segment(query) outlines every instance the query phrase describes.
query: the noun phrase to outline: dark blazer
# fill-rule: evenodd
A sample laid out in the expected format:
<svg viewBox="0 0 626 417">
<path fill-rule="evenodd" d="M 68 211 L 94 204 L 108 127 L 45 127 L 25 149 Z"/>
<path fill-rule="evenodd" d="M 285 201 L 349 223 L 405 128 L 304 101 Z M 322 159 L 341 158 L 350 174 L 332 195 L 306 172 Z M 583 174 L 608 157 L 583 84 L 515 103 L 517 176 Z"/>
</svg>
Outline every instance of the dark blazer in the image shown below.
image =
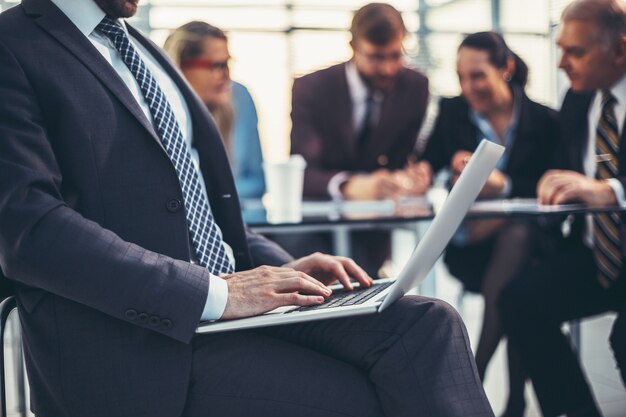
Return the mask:
<svg viewBox="0 0 626 417">
<path fill-rule="evenodd" d="M 208 289 L 208 271 L 188 262 L 192 253 L 177 175 L 149 121 L 119 76 L 82 33 L 48 0 L 24 0 L 22 4 L 0 14 L 0 227 L 0 268 L 17 286 L 17 298 L 24 337 L 26 360 L 32 391 L 32 407 L 37 416 L 166 417 L 180 416 L 185 402 L 192 363 L 190 343 L 204 306 Z M 287 254 L 260 237 L 246 232 L 242 223 L 237 195 L 220 137 L 209 114 L 167 58 L 157 48 L 129 26 L 130 33 L 150 51 L 177 84 L 187 102 L 193 122 L 194 146 L 198 151 L 213 214 L 235 256 L 237 269 L 248 269 L 260 263 L 279 265 L 290 259 Z"/>
<path fill-rule="evenodd" d="M 559 168 L 584 173 L 583 162 L 583 156 L 586 151 L 588 136 L 588 112 L 595 93 L 576 93 L 570 90 L 566 94 L 559 113 L 560 139 L 559 150 L 557 162 Z M 619 174 L 617 178 L 626 190 L 626 130 L 623 130 L 620 139 L 618 159 L 618 166 Z M 581 240 L 584 229 L 584 217 L 579 215 L 573 225 L 571 238 Z M 621 241 L 626 243 L 626 215 L 622 214 L 621 231 Z M 626 244 L 622 244 L 622 256 L 626 258 Z M 621 278 L 626 274 L 622 271 Z"/>
<path fill-rule="evenodd" d="M 553 110 L 531 101 L 525 94 L 521 101 L 520 118 L 512 149 L 509 150 L 509 158 L 503 171 L 511 178 L 512 184 L 511 197 L 527 197 L 536 195 L 536 184 L 543 173 L 555 165 L 554 159 L 555 147 L 558 140 L 558 130 L 557 113 Z M 470 107 L 462 96 L 451 98 L 445 98 L 440 101 L 439 113 L 435 126 L 422 157 L 430 162 L 435 172 L 449 165 L 454 154 L 459 150 L 474 151 L 478 144 L 479 131 L 470 118 Z M 458 246 L 452 243 L 447 247 L 444 259 L 451 273 L 462 282 L 467 290 L 477 292 L 481 290 L 485 271 L 491 259 L 495 243 L 492 238 L 485 241 L 465 246 Z"/>
<path fill-rule="evenodd" d="M 513 146 L 509 151 L 509 157 L 504 172 L 511 178 L 512 184 L 511 196 L 519 197 L 524 196 L 534 196 L 536 192 L 536 184 L 543 173 L 554 165 L 554 156 L 558 133 L 557 112 L 549 108 L 534 102 L 524 95 L 521 101 L 520 119 Z M 452 98 L 443 98 L 440 102 L 439 115 L 422 157 L 431 163 L 434 172 L 448 166 L 454 154 L 460 150 L 473 151 L 477 148 L 479 131 L 470 118 L 470 106 L 462 96 Z"/>
<path fill-rule="evenodd" d="M 379 123 L 372 132 L 366 144 L 361 148 L 357 147 L 356 140 L 357 133 L 353 127 L 352 110 L 352 103 L 346 77 L 345 62 L 302 77 L 295 80 L 292 92 L 292 110 L 291 153 L 301 154 L 307 162 L 304 184 L 304 196 L 315 198 L 328 198 L 327 186 L 330 179 L 340 171 L 360 171 L 371 172 L 380 168 L 398 169 L 404 166 L 414 147 L 426 110 L 428 98 L 428 81 L 425 76 L 413 70 L 406 68 L 400 71 L 392 89 L 385 97 L 382 103 Z"/>
</svg>

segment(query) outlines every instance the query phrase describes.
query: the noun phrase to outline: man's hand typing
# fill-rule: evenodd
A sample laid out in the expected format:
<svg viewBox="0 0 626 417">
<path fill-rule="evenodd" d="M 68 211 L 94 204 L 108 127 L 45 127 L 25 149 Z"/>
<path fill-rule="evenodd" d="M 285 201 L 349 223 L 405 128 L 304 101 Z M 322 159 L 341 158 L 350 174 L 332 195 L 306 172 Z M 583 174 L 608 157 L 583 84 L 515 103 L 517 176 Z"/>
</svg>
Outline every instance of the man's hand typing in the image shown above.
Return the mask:
<svg viewBox="0 0 626 417">
<path fill-rule="evenodd" d="M 331 290 L 319 281 L 304 273 L 291 268 L 266 266 L 262 266 L 254 269 L 223 276 L 228 285 L 228 299 L 226 307 L 221 319 L 233 319 L 258 315 L 282 306 L 293 305 L 303 306 L 323 303 L 324 297 L 331 295 Z"/>
<path fill-rule="evenodd" d="M 328 286 L 338 281 L 348 290 L 352 290 L 351 278 L 355 279 L 364 287 L 368 287 L 372 285 L 373 281 L 371 277 L 350 258 L 337 256 L 333 256 L 317 252 L 293 261 L 285 265 L 299 271 L 305 272 Z"/>
<path fill-rule="evenodd" d="M 327 255 L 318 252 L 291 262 L 282 267 L 263 266 L 250 270 L 222 276 L 227 282 L 229 291 L 227 304 L 221 319 L 233 319 L 258 315 L 282 306 L 295 305 L 301 306 L 319 304 L 323 303 L 324 297 L 331 296 L 331 290 L 324 284 L 331 284 L 338 281 L 347 289 L 352 290 L 351 277 L 365 287 L 371 286 L 373 281 L 351 258 Z"/>
</svg>

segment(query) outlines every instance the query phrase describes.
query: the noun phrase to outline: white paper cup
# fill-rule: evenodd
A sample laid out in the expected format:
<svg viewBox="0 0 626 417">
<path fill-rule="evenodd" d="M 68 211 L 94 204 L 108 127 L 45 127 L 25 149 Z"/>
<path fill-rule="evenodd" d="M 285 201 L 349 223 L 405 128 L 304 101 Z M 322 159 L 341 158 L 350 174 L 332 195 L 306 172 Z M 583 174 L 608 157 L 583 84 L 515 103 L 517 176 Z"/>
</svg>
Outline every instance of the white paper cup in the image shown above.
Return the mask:
<svg viewBox="0 0 626 417">
<path fill-rule="evenodd" d="M 299 223 L 302 219 L 302 201 L 304 174 L 306 162 L 301 155 L 291 155 L 288 161 L 280 162 L 264 162 L 263 165 L 267 192 L 263 199 L 264 204 L 267 212 L 267 220 L 271 223 Z"/>
<path fill-rule="evenodd" d="M 448 196 L 448 190 L 442 187 L 431 187 L 427 192 L 427 199 L 430 203 L 432 207 L 434 213 L 437 214 L 443 206 Z"/>
</svg>

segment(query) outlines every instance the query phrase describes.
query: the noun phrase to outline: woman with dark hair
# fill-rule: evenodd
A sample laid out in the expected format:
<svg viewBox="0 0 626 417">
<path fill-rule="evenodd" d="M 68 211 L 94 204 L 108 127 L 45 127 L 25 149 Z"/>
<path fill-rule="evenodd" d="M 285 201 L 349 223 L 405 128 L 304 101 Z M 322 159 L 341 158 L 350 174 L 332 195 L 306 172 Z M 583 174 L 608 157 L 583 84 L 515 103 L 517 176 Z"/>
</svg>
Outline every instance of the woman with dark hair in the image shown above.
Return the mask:
<svg viewBox="0 0 626 417">
<path fill-rule="evenodd" d="M 164 49 L 176 63 L 187 80 L 213 116 L 221 135 L 231 163 L 238 193 L 240 198 L 261 198 L 265 188 L 262 166 L 262 154 L 257 126 L 258 122 L 256 109 L 251 96 L 245 86 L 231 80 L 229 68 L 230 56 L 226 34 L 220 29 L 207 23 L 199 21 L 192 21 L 174 30 L 167 39 L 164 45 Z"/>
<path fill-rule="evenodd" d="M 494 32 L 480 32 L 468 36 L 462 41 L 457 54 L 457 71 L 462 92 L 461 96 L 441 99 L 438 117 L 422 158 L 430 162 L 434 173 L 444 167 L 450 170 L 450 184 L 453 186 L 480 140 L 484 138 L 506 146 L 506 151 L 481 192 L 480 198 L 534 197 L 536 185 L 540 177 L 552 164 L 557 134 L 556 112 L 530 100 L 524 91 L 529 71 L 526 64 L 509 49 L 501 35 Z M 500 290 L 538 255 L 540 232 L 535 224 L 522 220 L 497 219 L 466 222 L 461 227 L 446 250 L 445 261 L 452 275 L 459 279 L 467 290 L 481 293 L 485 300 L 482 332 L 476 352 L 476 361 L 480 377 L 484 379 L 487 366 L 502 336 L 501 325 L 497 310 L 497 300 Z M 523 393 L 525 379 L 513 352 L 509 349 L 509 371 L 510 394 L 505 416 L 522 416 L 525 405 Z"/>
</svg>

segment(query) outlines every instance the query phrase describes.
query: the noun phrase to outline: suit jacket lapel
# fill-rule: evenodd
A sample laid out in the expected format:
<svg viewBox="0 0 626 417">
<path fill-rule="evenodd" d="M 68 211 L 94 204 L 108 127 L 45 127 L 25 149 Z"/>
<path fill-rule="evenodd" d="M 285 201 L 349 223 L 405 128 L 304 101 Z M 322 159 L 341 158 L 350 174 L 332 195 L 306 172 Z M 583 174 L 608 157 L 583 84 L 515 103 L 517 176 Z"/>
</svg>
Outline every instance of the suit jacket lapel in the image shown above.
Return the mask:
<svg viewBox="0 0 626 417">
<path fill-rule="evenodd" d="M 95 49 L 93 45 L 58 8 L 50 2 L 37 0 L 24 0 L 23 5 L 27 12 L 35 17 L 35 22 L 67 49 L 97 77 L 130 112 L 158 143 L 162 147 L 160 140 L 151 123 L 146 117 L 141 108 L 130 91 L 116 72 L 100 53 Z"/>
<path fill-rule="evenodd" d="M 210 156 L 212 161 L 201 161 L 203 175 L 205 178 L 205 184 L 210 197 L 212 194 L 213 184 L 224 179 L 224 175 L 218 175 L 229 170 L 228 159 L 219 136 L 214 135 L 215 143 L 209 143 L 211 139 L 211 135 L 207 132 L 202 123 L 198 123 L 199 120 L 209 120 L 211 117 L 206 107 L 199 99 L 187 82 L 167 56 L 155 45 L 143 36 L 135 29 L 127 24 L 128 31 L 136 40 L 143 45 L 157 61 L 175 83 L 183 96 L 189 110 L 192 121 L 194 142 L 194 148 L 200 150 L 205 145 L 210 145 L 211 149 Z"/>
<path fill-rule="evenodd" d="M 517 130 L 515 133 L 515 138 L 511 149 L 508 150 L 509 159 L 506 163 L 505 171 L 507 171 L 518 163 L 518 158 L 525 158 L 526 156 L 523 152 L 519 152 L 518 149 L 528 145 L 524 142 L 526 138 L 533 138 L 533 132 L 537 127 L 533 124 L 529 114 L 530 108 L 530 99 L 524 93 L 520 102 L 519 118 L 517 126 Z M 521 163 L 525 163 L 525 161 L 520 161 Z"/>
<path fill-rule="evenodd" d="M 154 57 L 175 83 L 186 101 L 193 124 L 193 145 L 200 157 L 201 173 L 203 177 L 212 211 L 217 223 L 221 225 L 224 239 L 235 249 L 246 248 L 245 237 L 242 230 L 239 226 L 235 227 L 224 227 L 224 225 L 232 224 L 233 213 L 240 213 L 241 209 L 238 200 L 234 181 L 224 146 L 215 125 L 211 123 L 211 116 L 207 109 L 169 58 L 163 51 L 139 33 L 136 29 L 127 25 L 130 34 Z M 235 251 L 238 266 L 250 264 L 246 249 L 242 251 Z"/>
<path fill-rule="evenodd" d="M 590 93 L 582 94 L 577 94 L 569 92 L 568 94 L 572 94 L 571 99 L 572 103 L 568 103 L 568 110 L 566 111 L 562 108 L 560 112 L 561 116 L 561 123 L 562 135 L 561 140 L 565 149 L 560 150 L 563 152 L 568 152 L 568 159 L 567 163 L 575 170 L 582 173 L 584 172 L 583 158 L 586 153 L 588 136 L 589 135 L 588 112 L 594 95 Z M 565 100 L 562 107 L 565 107 Z"/>
</svg>

